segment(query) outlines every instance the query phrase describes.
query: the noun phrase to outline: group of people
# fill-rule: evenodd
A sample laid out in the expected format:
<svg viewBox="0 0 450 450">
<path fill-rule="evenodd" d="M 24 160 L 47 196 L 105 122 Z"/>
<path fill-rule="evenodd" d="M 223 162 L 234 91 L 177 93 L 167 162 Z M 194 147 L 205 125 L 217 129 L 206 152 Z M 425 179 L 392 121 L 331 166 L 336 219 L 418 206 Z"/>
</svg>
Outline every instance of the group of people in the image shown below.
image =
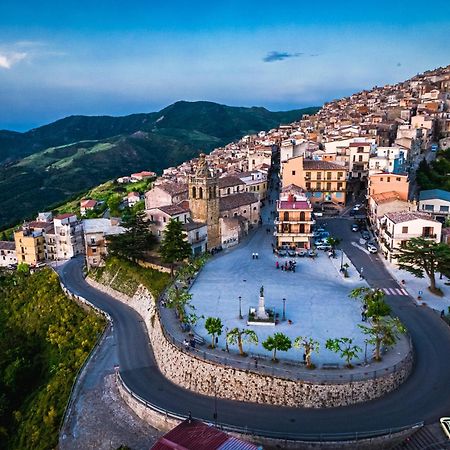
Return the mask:
<svg viewBox="0 0 450 450">
<path fill-rule="evenodd" d="M 252 259 L 259 259 L 259 254 L 255 252 L 253 252 L 252 255 Z"/>
<path fill-rule="evenodd" d="M 285 261 L 284 265 L 282 262 L 280 265 L 279 261 L 276 261 L 275 266 L 276 264 L 276 269 L 280 269 L 283 271 L 291 271 L 295 273 L 296 267 L 296 261 L 295 261 L 289 260 L 291 261 Z"/>
<path fill-rule="evenodd" d="M 195 349 L 195 340 L 193 336 L 190 336 L 189 340 L 185 338 L 183 342 L 183 344 L 186 350 L 189 350 L 191 348 Z"/>
</svg>

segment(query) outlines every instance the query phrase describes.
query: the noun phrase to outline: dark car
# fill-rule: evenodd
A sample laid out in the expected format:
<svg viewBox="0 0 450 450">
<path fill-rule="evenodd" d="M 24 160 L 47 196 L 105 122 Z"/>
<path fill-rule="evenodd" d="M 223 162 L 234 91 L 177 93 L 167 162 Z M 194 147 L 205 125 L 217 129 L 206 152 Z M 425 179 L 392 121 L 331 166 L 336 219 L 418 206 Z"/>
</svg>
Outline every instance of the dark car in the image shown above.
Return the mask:
<svg viewBox="0 0 450 450">
<path fill-rule="evenodd" d="M 353 223 L 351 227 L 351 229 L 354 233 L 355 232 L 359 231 L 360 228 L 358 223 Z"/>
<path fill-rule="evenodd" d="M 366 240 L 370 240 L 371 239 L 371 235 L 370 234 L 367 230 L 363 230 L 361 233 L 362 238 Z"/>
</svg>

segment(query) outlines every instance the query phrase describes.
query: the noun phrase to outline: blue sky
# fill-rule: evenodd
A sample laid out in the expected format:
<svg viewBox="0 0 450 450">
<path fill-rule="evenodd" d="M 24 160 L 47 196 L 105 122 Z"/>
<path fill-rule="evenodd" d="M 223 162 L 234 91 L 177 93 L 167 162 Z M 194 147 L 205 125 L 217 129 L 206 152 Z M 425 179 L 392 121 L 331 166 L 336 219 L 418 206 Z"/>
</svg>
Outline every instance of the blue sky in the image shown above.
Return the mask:
<svg viewBox="0 0 450 450">
<path fill-rule="evenodd" d="M 436 0 L 427 7 L 417 0 L 364 2 L 351 0 L 343 2 L 330 1 L 308 2 L 285 0 L 281 2 L 227 0 L 222 2 L 190 1 L 121 1 L 117 0 L 75 1 L 19 1 L 1 0 L 0 5 L 0 128 L 23 130 L 72 114 L 104 114 L 117 115 L 157 110 L 177 100 L 209 100 L 231 105 L 264 106 L 275 111 L 314 105 L 372 86 L 400 81 L 427 69 L 450 64 L 450 0 Z"/>
</svg>

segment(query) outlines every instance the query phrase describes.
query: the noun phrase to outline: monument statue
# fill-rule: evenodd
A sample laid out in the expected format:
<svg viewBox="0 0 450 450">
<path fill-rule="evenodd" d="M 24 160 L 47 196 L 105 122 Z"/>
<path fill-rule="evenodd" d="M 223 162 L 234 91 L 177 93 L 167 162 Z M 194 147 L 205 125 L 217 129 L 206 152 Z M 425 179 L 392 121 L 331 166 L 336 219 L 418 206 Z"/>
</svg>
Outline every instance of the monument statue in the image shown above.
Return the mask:
<svg viewBox="0 0 450 450">
<path fill-rule="evenodd" d="M 264 297 L 264 288 L 265 287 L 261 286 L 260 291 L 260 296 L 263 297 Z"/>
<path fill-rule="evenodd" d="M 256 313 L 256 317 L 259 319 L 263 320 L 267 320 L 269 317 L 266 311 L 265 305 L 264 292 L 264 288 L 262 285 L 260 289 L 260 294 L 257 312 Z"/>
</svg>

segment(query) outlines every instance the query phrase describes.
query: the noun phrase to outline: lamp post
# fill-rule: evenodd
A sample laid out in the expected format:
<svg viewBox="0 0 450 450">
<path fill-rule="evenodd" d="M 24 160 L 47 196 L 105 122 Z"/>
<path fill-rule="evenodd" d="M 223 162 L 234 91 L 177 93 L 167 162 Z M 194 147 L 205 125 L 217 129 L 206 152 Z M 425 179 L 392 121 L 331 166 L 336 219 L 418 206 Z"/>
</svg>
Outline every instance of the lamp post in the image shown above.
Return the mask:
<svg viewBox="0 0 450 450">
<path fill-rule="evenodd" d="M 344 252 L 342 248 L 341 250 L 341 261 L 340 270 L 342 273 L 343 269 L 343 262 Z"/>
<path fill-rule="evenodd" d="M 239 301 L 239 319 L 241 319 L 242 321 L 243 318 L 241 310 L 241 303 L 242 297 L 240 296 L 238 297 Z"/>
<path fill-rule="evenodd" d="M 229 352 L 228 341 L 228 327 L 225 327 L 225 333 L 226 331 L 225 340 L 225 348 L 226 352 Z"/>
<path fill-rule="evenodd" d="M 282 299 L 283 303 L 283 313 L 282 320 L 284 321 L 286 320 L 286 316 L 285 312 L 286 308 L 285 309 L 286 302 L 286 298 L 284 298 Z"/>
<path fill-rule="evenodd" d="M 364 360 L 364 364 L 367 365 L 367 347 L 368 343 L 366 339 L 365 341 L 365 347 Z"/>
</svg>

